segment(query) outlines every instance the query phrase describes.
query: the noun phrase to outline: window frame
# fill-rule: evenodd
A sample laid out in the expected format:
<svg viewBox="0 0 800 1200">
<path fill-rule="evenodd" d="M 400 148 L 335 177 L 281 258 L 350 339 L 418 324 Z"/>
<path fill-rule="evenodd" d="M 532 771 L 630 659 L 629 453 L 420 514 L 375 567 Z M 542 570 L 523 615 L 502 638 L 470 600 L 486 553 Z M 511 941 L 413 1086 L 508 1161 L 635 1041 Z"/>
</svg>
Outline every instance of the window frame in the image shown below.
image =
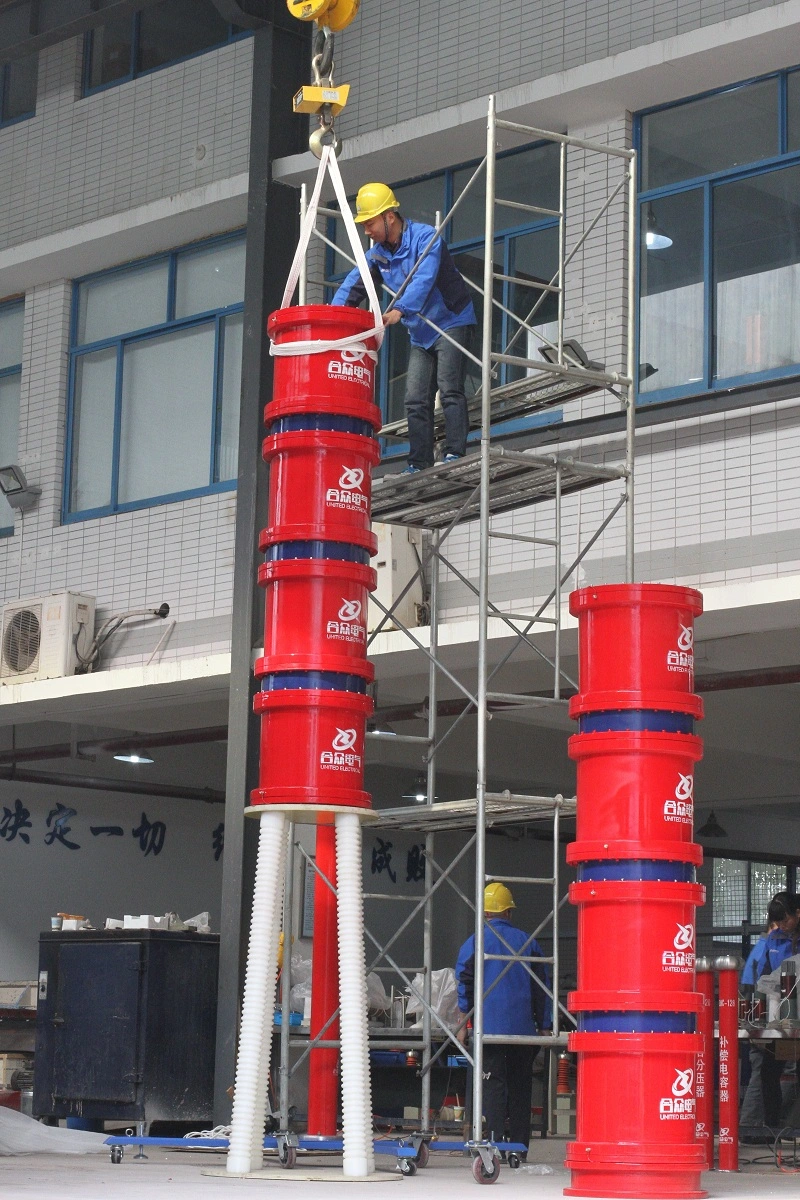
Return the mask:
<svg viewBox="0 0 800 1200">
<path fill-rule="evenodd" d="M 454 202 L 455 175 L 459 172 L 476 168 L 482 159 L 476 158 L 440 170 L 421 174 L 391 184 L 392 190 L 400 190 L 411 185 L 434 179 L 443 179 L 443 214 L 449 213 Z M 515 238 L 559 226 L 558 217 L 543 217 L 495 231 L 494 245 L 503 245 L 503 274 L 510 275 L 509 263 Z M 493 424 L 493 433 L 502 435 L 563 422 L 563 409 L 552 409 Z M 392 332 L 391 327 L 379 352 L 377 401 L 384 419 L 388 421 L 389 379 L 389 343 Z M 451 227 L 449 223 L 441 235 L 453 258 L 471 250 L 484 251 L 484 239 L 482 235 L 455 241 L 451 240 Z M 328 245 L 325 260 L 326 297 L 330 301 L 339 283 L 349 274 L 350 267 L 334 273 L 333 267 L 340 256 Z M 382 439 L 382 458 L 389 461 L 407 456 L 410 444 L 393 439 Z M 497 161 L 554 144 L 544 139 L 497 153 Z M 506 308 L 510 308 L 511 283 L 503 279 L 501 301 Z M 336 242 L 336 218 L 328 217 L 325 233 L 330 241 Z M 511 318 L 500 309 L 502 336 L 507 341 L 506 332 Z M 480 430 L 472 430 L 467 437 L 468 445 L 480 442 Z M 502 382 L 513 368 L 499 363 Z M 470 296 L 477 295 L 468 285 Z M 479 347 L 473 347 L 473 353 L 479 353 Z M 475 327 L 480 332 L 480 323 Z"/>
<path fill-rule="evenodd" d="M 6 104 L 8 81 L 8 73 L 12 62 L 0 63 L 0 129 L 9 128 L 36 116 L 36 97 L 33 109 L 14 117 L 8 118 L 4 116 Z M 37 91 L 38 89 L 38 62 L 37 64 Z"/>
<path fill-rule="evenodd" d="M 210 309 L 185 317 L 175 318 L 175 304 L 178 258 L 217 246 L 245 240 L 245 230 L 238 230 L 219 236 L 187 244 L 174 249 L 81 277 L 73 281 L 71 308 L 64 474 L 61 521 L 66 524 L 95 519 L 207 495 L 236 491 L 237 479 L 215 480 L 221 430 L 224 341 L 220 333 L 223 320 L 244 311 L 244 300 L 218 309 Z M 117 500 L 122 411 L 123 363 L 125 346 L 154 340 L 165 335 L 208 324 L 214 322 L 213 404 L 209 466 L 209 483 L 200 487 L 121 503 Z M 83 356 L 114 347 L 116 355 L 111 475 L 111 499 L 110 504 L 71 512 L 69 505 L 72 485 L 77 364 Z M 80 285 L 100 279 L 120 276 L 158 262 L 168 263 L 166 320 L 161 323 L 91 342 L 78 344 Z"/>
<path fill-rule="evenodd" d="M 22 372 L 22 355 L 21 353 L 20 362 L 4 368 L 0 368 L 0 380 L 16 376 L 21 376 Z M 24 317 L 25 297 L 6 300 L 0 303 L 0 314 L 5 310 L 17 307 L 21 309 Z M 13 523 L 9 526 L 0 526 L 0 538 L 5 537 L 9 537 L 14 535 L 15 527 Z"/>
<path fill-rule="evenodd" d="M 729 85 L 692 95 L 675 102 L 653 106 L 635 113 L 633 145 L 641 162 L 643 119 L 653 113 L 676 109 L 711 96 L 734 92 L 773 79 L 778 80 L 777 153 L 752 162 L 697 176 L 661 187 L 645 189 L 640 185 L 637 196 L 636 221 L 636 298 L 635 319 L 636 405 L 643 406 L 699 398 L 714 400 L 731 392 L 766 383 L 800 377 L 800 361 L 794 364 L 733 376 L 715 377 L 716 341 L 716 302 L 713 283 L 714 191 L 725 185 L 772 174 L 779 170 L 800 166 L 800 146 L 794 151 L 788 150 L 788 93 L 790 76 L 800 74 L 800 65 L 757 76 Z M 647 251 L 641 236 L 643 209 L 651 202 L 688 191 L 702 192 L 703 220 L 702 238 L 703 242 L 703 380 L 642 392 L 638 376 L 641 363 L 642 321 L 642 269 Z"/>
<path fill-rule="evenodd" d="M 795 893 L 800 879 L 800 857 L 755 851 L 751 852 L 714 850 L 704 846 L 704 865 L 712 870 L 709 885 L 710 896 L 704 909 L 698 909 L 697 937 L 702 939 L 729 943 L 741 938 L 741 954 L 745 960 L 752 948 L 753 939 L 763 932 L 763 920 L 752 921 L 752 871 L 747 869 L 747 912 L 750 919 L 735 925 L 714 925 L 713 920 L 714 898 L 713 889 L 715 860 L 735 861 L 749 864 L 769 864 L 784 867 L 786 872 L 786 888 L 791 893 Z M 711 920 L 708 925 L 701 924 L 701 915 L 707 912 Z"/>
<path fill-rule="evenodd" d="M 81 97 L 86 98 L 140 78 L 148 77 L 160 71 L 195 59 L 253 35 L 251 30 L 241 30 L 234 32 L 236 26 L 228 21 L 228 36 L 225 40 L 190 54 L 175 58 L 154 67 L 143 70 L 138 69 L 140 21 L 141 9 L 130 15 L 131 27 L 131 50 L 128 73 L 108 82 L 95 85 L 90 85 L 94 29 L 87 31 L 84 35 L 82 72 L 81 73 Z"/>
</svg>

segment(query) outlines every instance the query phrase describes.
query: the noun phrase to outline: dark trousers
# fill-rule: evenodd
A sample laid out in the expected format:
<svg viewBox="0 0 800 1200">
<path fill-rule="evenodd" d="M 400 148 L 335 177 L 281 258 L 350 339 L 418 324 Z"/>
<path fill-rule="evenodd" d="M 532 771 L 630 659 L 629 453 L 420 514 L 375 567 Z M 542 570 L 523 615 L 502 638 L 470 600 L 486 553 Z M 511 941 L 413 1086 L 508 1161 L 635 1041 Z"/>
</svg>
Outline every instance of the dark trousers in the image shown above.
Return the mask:
<svg viewBox="0 0 800 1200">
<path fill-rule="evenodd" d="M 472 326 L 449 329 L 448 334 L 458 345 L 441 336 L 429 349 L 411 346 L 407 375 L 405 400 L 410 444 L 408 463 L 421 469 L 432 465 L 434 460 L 434 406 L 436 391 L 439 390 L 445 422 L 445 454 L 464 456 L 468 431 L 467 403 L 464 392 L 466 357 L 457 346 L 467 346 Z"/>
<path fill-rule="evenodd" d="M 483 1103 L 487 1137 L 497 1142 L 504 1140 L 523 1144 L 527 1149 L 531 1134 L 532 1070 L 538 1047 L 526 1045 L 511 1045 L 489 1044 L 484 1046 L 483 1059 L 484 1078 L 483 1091 Z M 508 1117 L 508 1129 L 506 1132 L 506 1117 Z"/>
<path fill-rule="evenodd" d="M 764 1124 L 770 1129 L 779 1130 L 781 1122 L 782 1098 L 781 1082 L 784 1066 L 784 1061 L 776 1060 L 774 1047 L 770 1046 L 764 1049 L 761 1068 L 761 1084 L 764 1113 Z"/>
</svg>

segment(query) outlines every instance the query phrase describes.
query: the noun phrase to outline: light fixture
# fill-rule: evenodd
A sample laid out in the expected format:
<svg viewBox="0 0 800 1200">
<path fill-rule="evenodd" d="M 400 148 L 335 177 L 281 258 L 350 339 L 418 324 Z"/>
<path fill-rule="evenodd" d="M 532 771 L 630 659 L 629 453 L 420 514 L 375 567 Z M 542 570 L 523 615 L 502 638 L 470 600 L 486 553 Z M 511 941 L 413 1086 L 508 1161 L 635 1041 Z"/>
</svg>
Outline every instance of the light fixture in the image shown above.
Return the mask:
<svg viewBox="0 0 800 1200">
<path fill-rule="evenodd" d="M 148 752 L 143 750 L 137 750 L 121 751 L 113 756 L 116 761 L 124 762 L 134 764 L 150 764 L 154 763 L 154 759 L 150 756 Z"/>
<path fill-rule="evenodd" d="M 721 825 L 716 818 L 713 809 L 703 826 L 696 830 L 696 836 L 708 838 L 721 838 L 728 837 L 728 833 Z"/>
<path fill-rule="evenodd" d="M 425 803 L 428 799 L 427 790 L 427 781 L 425 775 L 419 774 L 415 779 L 410 789 L 402 795 L 402 799 L 412 801 L 419 804 Z M 434 797 L 435 801 L 439 797 Z"/>
<path fill-rule="evenodd" d="M 605 370 L 605 364 L 590 360 L 584 349 L 575 338 L 564 339 L 562 344 L 563 352 L 563 361 L 570 366 L 577 366 L 588 370 L 601 371 Z M 554 345 L 543 344 L 537 348 L 543 360 L 552 364 L 559 364 L 558 347 Z"/>
<path fill-rule="evenodd" d="M 669 248 L 673 245 L 673 240 L 661 230 L 656 221 L 655 213 L 653 211 L 652 206 L 649 206 L 647 220 L 647 227 L 645 235 L 645 245 L 648 250 L 661 250 Z"/>
<path fill-rule="evenodd" d="M 16 463 L 0 467 L 0 489 L 11 507 L 23 511 L 33 506 L 41 494 L 41 489 L 28 484 L 23 471 Z"/>
</svg>

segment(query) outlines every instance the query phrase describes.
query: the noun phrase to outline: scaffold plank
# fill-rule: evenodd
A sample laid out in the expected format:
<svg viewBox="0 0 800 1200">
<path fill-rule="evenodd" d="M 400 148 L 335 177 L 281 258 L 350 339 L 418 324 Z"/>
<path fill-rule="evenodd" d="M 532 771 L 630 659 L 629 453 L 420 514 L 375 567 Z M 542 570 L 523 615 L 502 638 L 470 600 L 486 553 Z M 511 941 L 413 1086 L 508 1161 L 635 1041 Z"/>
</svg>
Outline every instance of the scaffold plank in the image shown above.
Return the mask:
<svg viewBox="0 0 800 1200">
<path fill-rule="evenodd" d="M 480 454 L 474 453 L 451 463 L 439 463 L 423 471 L 411 474 L 386 475 L 373 482 L 372 515 L 374 521 L 430 528 L 444 528 L 455 519 L 460 522 L 479 517 Z M 502 451 L 491 451 L 490 456 L 490 513 L 497 514 L 527 505 L 554 499 L 557 471 L 561 469 L 561 491 L 564 495 L 623 476 L 624 472 L 549 455 L 545 456 L 523 453 L 504 455 Z"/>
<path fill-rule="evenodd" d="M 432 832 L 444 830 L 475 829 L 478 800 L 473 798 L 456 801 L 437 802 L 431 805 L 410 805 L 378 811 L 372 828 L 391 828 L 412 832 Z M 576 798 L 519 795 L 508 792 L 486 794 L 486 826 L 552 821 L 556 807 L 564 817 L 575 816 Z"/>
</svg>

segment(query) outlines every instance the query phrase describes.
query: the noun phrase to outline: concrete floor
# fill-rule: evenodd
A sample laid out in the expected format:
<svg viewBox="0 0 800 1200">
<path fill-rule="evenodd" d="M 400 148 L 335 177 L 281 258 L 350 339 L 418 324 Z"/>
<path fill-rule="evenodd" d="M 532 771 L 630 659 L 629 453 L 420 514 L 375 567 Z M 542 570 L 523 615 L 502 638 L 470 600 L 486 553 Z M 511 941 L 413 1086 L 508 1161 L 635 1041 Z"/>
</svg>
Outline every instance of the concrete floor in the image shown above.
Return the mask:
<svg viewBox="0 0 800 1200">
<path fill-rule="evenodd" d="M 159 1200 L 169 1197 L 178 1200 L 246 1200 L 277 1188 L 289 1200 L 318 1200 L 351 1197 L 360 1189 L 368 1200 L 401 1200 L 410 1190 L 422 1199 L 430 1196 L 433 1185 L 440 1200 L 462 1199 L 475 1184 L 470 1173 L 469 1161 L 460 1155 L 432 1154 L 429 1166 L 413 1178 L 400 1179 L 392 1173 L 393 1161 L 382 1157 L 377 1161 L 386 1172 L 386 1180 L 368 1185 L 344 1184 L 333 1160 L 302 1158 L 295 1174 L 276 1167 L 267 1179 L 228 1179 L 203 1174 L 207 1169 L 224 1167 L 224 1156 L 215 1152 L 166 1151 L 148 1147 L 148 1162 L 135 1162 L 129 1148 L 121 1165 L 112 1165 L 105 1154 L 93 1156 L 40 1155 L 0 1159 L 0 1197 L 4 1200 Z M 704 1174 L 703 1184 L 712 1200 L 767 1200 L 771 1197 L 796 1198 L 800 1192 L 798 1175 L 782 1173 L 774 1167 L 768 1147 L 742 1147 L 742 1170 L 737 1175 Z M 565 1142 L 561 1139 L 533 1140 L 528 1165 L 548 1164 L 555 1173 L 541 1176 L 523 1168 L 515 1172 L 503 1167 L 496 1186 L 509 1199 L 535 1194 L 537 1200 L 559 1200 L 570 1177 L 562 1166 Z M 332 1178 L 330 1182 L 305 1181 L 298 1177 L 313 1165 Z"/>
</svg>

